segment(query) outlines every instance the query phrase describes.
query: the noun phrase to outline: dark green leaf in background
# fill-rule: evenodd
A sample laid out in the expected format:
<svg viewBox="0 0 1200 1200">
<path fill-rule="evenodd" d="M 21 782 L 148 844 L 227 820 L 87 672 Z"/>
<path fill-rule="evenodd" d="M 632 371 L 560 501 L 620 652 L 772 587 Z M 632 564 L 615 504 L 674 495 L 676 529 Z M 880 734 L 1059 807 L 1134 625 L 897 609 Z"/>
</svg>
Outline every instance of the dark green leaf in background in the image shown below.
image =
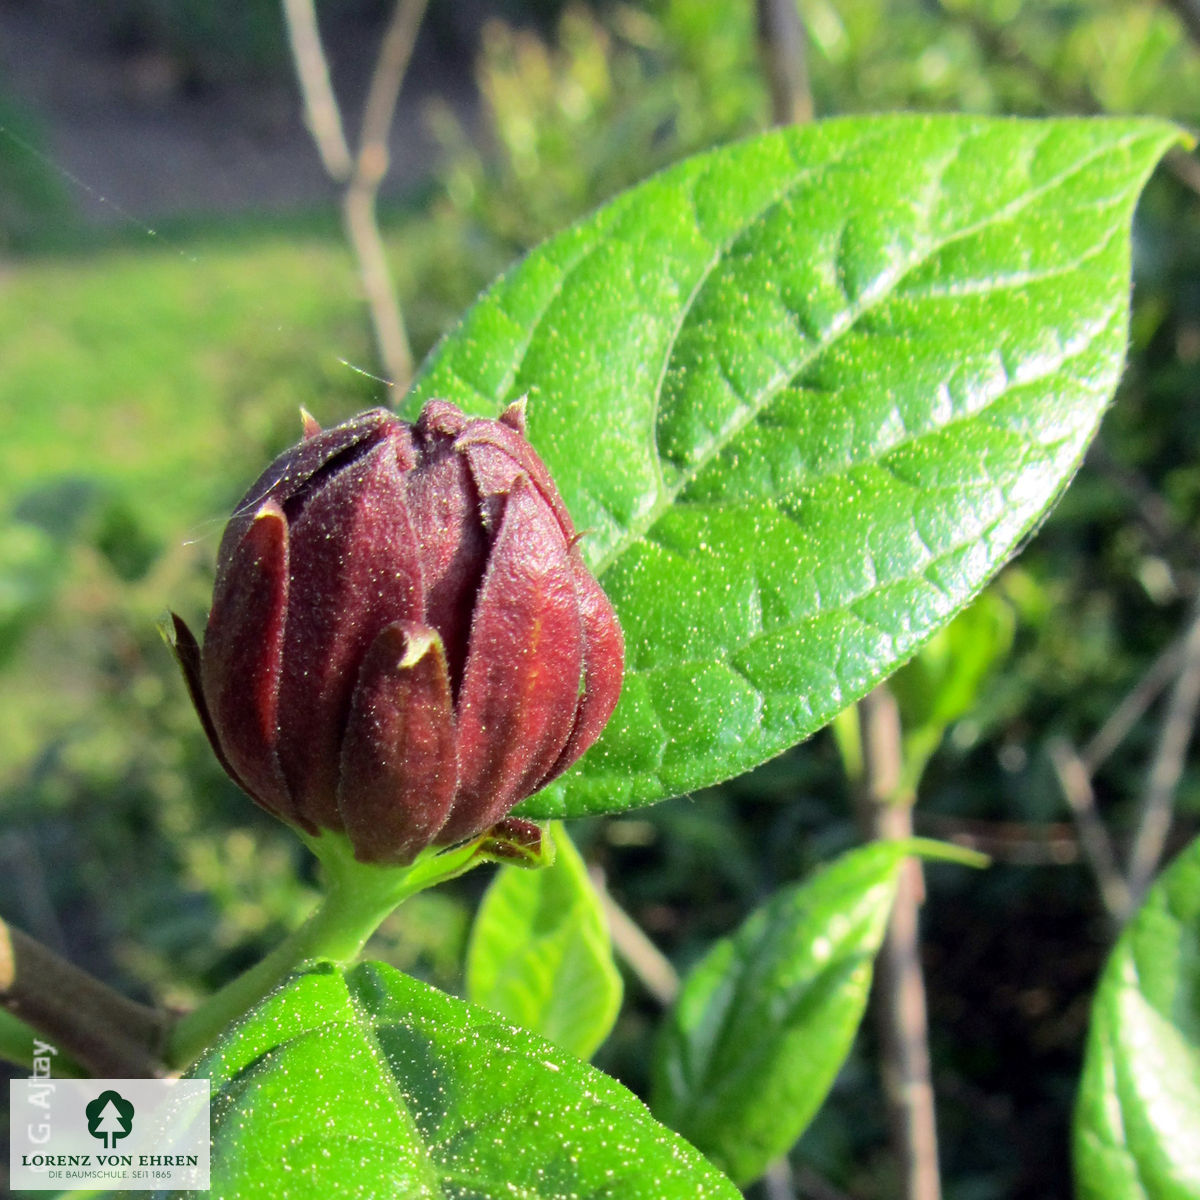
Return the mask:
<svg viewBox="0 0 1200 1200">
<path fill-rule="evenodd" d="M 737 1190 L 681 1139 L 655 1122 L 640 1101 L 616 1082 L 541 1039 L 385 966 L 371 962 L 347 970 L 325 965 L 293 978 L 231 1029 L 192 1073 L 212 1079 L 213 1170 L 211 1200 L 288 1196 L 288 1200 L 508 1200 L 515 1195 L 530 1200 L 684 1200 L 737 1200 Z"/>
<path fill-rule="evenodd" d="M 501 868 L 484 897 L 475 920 L 467 960 L 467 998 L 544 1037 L 563 1050 L 585 1060 L 591 1056 L 610 1031 L 619 1010 L 622 990 L 620 975 L 613 962 L 607 924 L 596 892 L 588 877 L 586 866 L 562 826 L 556 826 L 551 833 L 557 853 L 553 865 L 536 870 Z"/>
<path fill-rule="evenodd" d="M 679 1131 L 741 1185 L 758 1177 L 773 1158 L 786 1152 L 818 1110 L 850 1048 L 867 1002 L 874 958 L 885 931 L 902 863 L 916 842 L 877 843 L 849 853 L 808 882 L 781 890 L 731 937 L 718 942 L 690 974 L 660 1038 L 655 1064 L 652 1110 L 661 1121 Z"/>
<path fill-rule="evenodd" d="M 1012 607 L 994 591 L 986 591 L 927 642 L 916 655 L 888 681 L 898 703 L 903 731 L 902 765 L 898 794 L 914 796 L 928 761 L 953 723 L 966 716 L 977 704 L 982 687 L 1010 650 L 1016 621 Z"/>
<path fill-rule="evenodd" d="M 1095 1000 L 1074 1129 L 1074 1163 L 1078 1194 L 1084 1200 L 1196 1200 L 1200 1195 L 1200 842 L 1199 838 L 1185 849 L 1151 889 L 1145 902 L 1121 936 L 1108 961 Z"/>
<path fill-rule="evenodd" d="M 627 634 L 628 668 L 622 700 L 602 739 L 572 772 L 523 807 L 526 815 L 557 816 L 629 809 L 741 773 L 809 735 L 900 663 L 971 598 L 1010 555 L 1070 479 L 1118 379 L 1127 335 L 1130 215 L 1144 179 L 1179 131 L 1157 120 L 1016 120 L 904 116 L 843 119 L 774 133 L 686 161 L 641 185 L 536 250 L 496 284 L 432 354 L 405 405 L 410 416 L 427 397 L 444 396 L 486 415 L 528 392 L 531 437 L 553 471 Z"/>
</svg>

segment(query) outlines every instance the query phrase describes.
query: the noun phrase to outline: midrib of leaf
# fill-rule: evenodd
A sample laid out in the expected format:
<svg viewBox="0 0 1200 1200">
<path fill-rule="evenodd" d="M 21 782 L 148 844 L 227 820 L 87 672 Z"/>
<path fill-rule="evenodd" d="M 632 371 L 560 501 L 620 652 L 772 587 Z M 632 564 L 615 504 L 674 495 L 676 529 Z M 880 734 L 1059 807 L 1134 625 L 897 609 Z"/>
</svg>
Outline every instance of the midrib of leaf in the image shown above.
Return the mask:
<svg viewBox="0 0 1200 1200">
<path fill-rule="evenodd" d="M 779 1048 L 765 1041 L 755 1044 L 753 1053 L 747 1053 L 734 1045 L 730 1054 L 730 1040 L 736 1030 L 736 1021 L 723 1020 L 719 1036 L 687 1071 L 696 1100 L 693 1111 L 698 1115 L 723 1108 L 726 1094 L 742 1091 L 747 1078 L 759 1074 L 763 1060 L 772 1057 Z M 831 954 L 829 963 L 816 969 L 790 999 L 786 1011 L 775 1023 L 782 1029 L 794 1024 L 796 1014 L 806 1003 L 814 983 L 824 980 L 831 969 L 849 979 L 865 963 L 870 964 L 870 956 L 859 949 L 851 963 L 845 954 Z M 762 982 L 753 977 L 753 963 L 764 954 L 760 946 L 754 945 L 737 952 L 737 960 L 743 967 L 726 1011 L 735 1015 L 756 998 L 749 992 Z M 861 931 L 876 917 L 872 911 L 861 915 L 846 939 L 861 942 Z M 716 1081 L 708 1078 L 715 1066 L 722 1068 Z M 813 914 L 810 910 L 802 916 L 810 919 Z"/>
<path fill-rule="evenodd" d="M 445 1197 L 440 1178 L 443 1174 L 431 1158 L 428 1146 L 421 1135 L 418 1124 L 412 1114 L 406 1098 L 379 1040 L 379 1025 L 362 1000 L 358 992 L 343 975 L 341 981 L 348 1008 L 358 1029 L 367 1051 L 381 1076 L 385 1079 L 396 1110 L 404 1114 L 418 1140 L 426 1168 L 425 1183 L 440 1197 Z"/>
<path fill-rule="evenodd" d="M 653 395 L 650 416 L 647 426 L 648 447 L 655 472 L 656 491 L 660 499 L 651 512 L 655 514 L 642 531 L 652 525 L 673 502 L 680 489 L 667 484 L 663 468 L 663 458 L 658 452 L 657 430 L 665 381 L 680 334 L 701 292 L 734 243 L 744 236 L 748 229 L 804 185 L 810 184 L 817 171 L 842 163 L 849 148 L 845 148 L 820 168 L 801 166 L 800 173 L 786 183 L 746 221 L 715 245 L 715 250 L 701 270 L 684 303 L 680 307 L 674 330 L 665 347 Z M 694 193 L 704 178 L 699 177 L 691 180 L 685 190 L 686 200 L 692 212 L 697 233 L 702 230 L 702 221 Z M 611 553 L 604 555 L 594 570 L 597 576 L 640 535 L 633 534 L 615 545 Z M 784 141 L 789 155 L 799 167 L 794 145 L 789 141 Z M 626 528 L 630 531 L 643 523 L 636 521 Z"/>
<path fill-rule="evenodd" d="M 684 468 L 678 468 L 674 482 L 666 483 L 662 457 L 657 451 L 657 424 L 662 402 L 662 389 L 679 333 L 711 273 L 723 261 L 730 247 L 775 207 L 796 193 L 808 179 L 794 179 L 719 246 L 692 290 L 675 326 L 675 335 L 666 348 L 653 403 L 654 456 L 660 483 L 658 500 L 626 526 L 626 534 L 593 564 L 594 573 L 599 577 L 648 532 L 674 504 L 677 496 L 698 477 L 702 470 L 752 422 L 758 420 L 785 386 L 853 329 L 860 320 L 893 296 L 902 280 L 949 246 L 1013 217 L 1035 201 L 1086 169 L 1093 161 L 1139 139 L 1132 134 L 1118 142 L 1109 143 L 1078 160 L 1071 168 L 1060 172 L 979 220 L 961 227 L 948 236 L 925 243 L 896 272 L 891 286 L 878 286 L 869 292 L 865 300 L 847 301 L 847 318 L 828 332 L 790 366 L 779 364 L 780 371 L 757 401 L 743 396 L 730 386 L 743 405 L 724 431 L 712 438 L 708 447 Z M 934 179 L 940 179 L 962 147 L 958 147 L 937 166 Z M 1049 131 L 1030 149 L 1031 158 L 1049 136 Z M 1109 202 L 1109 208 L 1125 201 L 1124 195 Z M 830 159 L 822 169 L 841 160 Z M 1087 259 L 1079 259 L 1072 266 L 1072 270 Z"/>
</svg>

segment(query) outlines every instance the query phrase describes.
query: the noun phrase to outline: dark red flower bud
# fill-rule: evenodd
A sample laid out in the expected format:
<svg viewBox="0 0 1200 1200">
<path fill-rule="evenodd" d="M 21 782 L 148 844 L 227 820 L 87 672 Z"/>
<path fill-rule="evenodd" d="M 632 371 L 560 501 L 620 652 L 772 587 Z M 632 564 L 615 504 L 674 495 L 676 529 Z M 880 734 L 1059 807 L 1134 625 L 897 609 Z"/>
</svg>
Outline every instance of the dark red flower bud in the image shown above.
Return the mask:
<svg viewBox="0 0 1200 1200">
<path fill-rule="evenodd" d="M 183 622 L 174 618 L 176 652 L 210 741 L 227 772 L 260 806 L 308 832 L 344 831 L 360 861 L 406 865 L 425 847 L 474 838 L 571 765 L 595 741 L 615 706 L 623 673 L 623 639 L 612 606 L 581 560 L 572 523 L 543 463 L 524 437 L 523 405 L 515 404 L 497 420 L 470 419 L 448 402 L 431 401 L 413 426 L 377 409 L 324 432 L 306 417 L 305 440 L 273 462 L 238 505 L 220 544 L 215 592 L 202 650 Z"/>
</svg>

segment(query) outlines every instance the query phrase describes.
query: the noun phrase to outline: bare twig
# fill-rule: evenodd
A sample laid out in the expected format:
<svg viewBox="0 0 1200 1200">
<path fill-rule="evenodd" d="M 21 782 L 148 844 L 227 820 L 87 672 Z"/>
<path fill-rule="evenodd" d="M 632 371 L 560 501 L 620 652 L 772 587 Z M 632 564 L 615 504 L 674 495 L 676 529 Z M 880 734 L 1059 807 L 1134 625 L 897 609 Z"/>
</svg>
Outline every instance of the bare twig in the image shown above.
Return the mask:
<svg viewBox="0 0 1200 1200">
<path fill-rule="evenodd" d="M 327 173 L 345 188 L 342 204 L 345 229 L 357 262 L 381 361 L 391 384 L 404 388 L 412 374 L 412 355 L 401 311 L 391 279 L 377 216 L 377 193 L 389 166 L 388 136 L 427 0 L 398 0 L 383 39 L 367 95 L 357 151 L 352 153 L 347 142 L 320 37 L 313 0 L 282 0 L 308 123 Z"/>
<path fill-rule="evenodd" d="M 357 172 L 377 186 L 386 172 L 388 163 L 387 141 L 402 83 L 410 61 L 416 38 L 427 4 L 427 0 L 398 0 L 390 23 L 385 33 L 369 88 L 360 135 Z"/>
<path fill-rule="evenodd" d="M 168 1072 L 161 1055 L 166 1025 L 165 1014 L 131 1001 L 13 927 L 0 920 L 0 1006 L 45 1036 L 59 1050 L 99 1077 L 156 1077 Z"/>
<path fill-rule="evenodd" d="M 915 827 L 918 834 L 946 841 L 983 854 L 995 861 L 1021 865 L 1063 865 L 1077 862 L 1080 857 L 1080 842 L 1075 826 L 1066 822 L 1031 822 L 978 819 L 916 811 Z"/>
<path fill-rule="evenodd" d="M 1149 768 L 1140 816 L 1129 860 L 1127 875 L 1132 904 L 1139 905 L 1161 859 L 1172 818 L 1176 789 L 1182 773 L 1184 759 L 1195 728 L 1197 708 L 1200 703 L 1200 604 L 1196 604 L 1183 644 L 1183 660 L 1168 700 L 1157 743 Z"/>
<path fill-rule="evenodd" d="M 1156 659 L 1079 753 L 1079 757 L 1088 776 L 1093 775 L 1112 754 L 1179 671 L 1183 655 L 1183 643 L 1181 638 L 1171 643 Z"/>
<path fill-rule="evenodd" d="M 286 26 L 305 106 L 307 124 L 326 171 L 334 181 L 347 182 L 353 168 L 351 152 L 344 133 L 340 113 L 330 80 L 327 62 L 323 50 L 313 0 L 283 0 Z"/>
<path fill-rule="evenodd" d="M 1081 757 L 1065 739 L 1057 738 L 1049 743 L 1048 751 L 1064 796 L 1075 820 L 1085 858 L 1096 879 L 1103 904 L 1117 927 L 1124 923 L 1131 909 L 1130 890 L 1118 864 L 1112 841 L 1098 811 L 1089 771 Z"/>
<path fill-rule="evenodd" d="M 759 55 L 771 91 L 773 124 L 784 125 L 811 121 L 815 113 L 807 66 L 807 35 L 796 0 L 756 0 Z"/>
<path fill-rule="evenodd" d="M 790 1164 L 786 1156 L 771 1161 L 762 1177 L 763 1190 L 767 1200 L 798 1200 L 794 1184 L 794 1179 Z"/>
<path fill-rule="evenodd" d="M 603 873 L 598 867 L 591 867 L 589 874 L 606 916 L 615 952 L 626 964 L 649 994 L 665 1008 L 670 1006 L 678 996 L 680 981 L 674 967 L 623 908 L 615 900 L 608 891 Z"/>
<path fill-rule="evenodd" d="M 924 984 L 920 961 L 918 914 L 924 891 L 920 862 L 912 858 L 904 864 L 891 917 L 877 963 L 874 985 L 874 1002 L 883 1048 L 883 1076 L 895 1153 L 899 1161 L 905 1200 L 939 1200 L 941 1194 Z M 902 770 L 901 728 L 897 703 L 887 686 L 882 684 L 858 704 L 865 768 L 859 805 L 869 836 L 879 841 L 912 836 L 912 797 L 898 795 Z"/>
</svg>

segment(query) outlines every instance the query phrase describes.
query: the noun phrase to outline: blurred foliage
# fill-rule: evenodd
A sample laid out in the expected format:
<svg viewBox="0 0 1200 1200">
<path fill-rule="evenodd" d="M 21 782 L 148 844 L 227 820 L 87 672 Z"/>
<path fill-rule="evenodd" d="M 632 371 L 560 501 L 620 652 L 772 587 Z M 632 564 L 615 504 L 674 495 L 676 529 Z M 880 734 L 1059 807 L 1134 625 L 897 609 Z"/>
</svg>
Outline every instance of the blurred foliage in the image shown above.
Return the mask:
<svg viewBox="0 0 1200 1200">
<path fill-rule="evenodd" d="M 71 222 L 70 205 L 61 179 L 54 173 L 38 148 L 44 135 L 36 116 L 6 92 L 0 78 L 0 254 L 20 245 L 50 222 Z"/>
<path fill-rule="evenodd" d="M 386 397 L 373 379 L 370 340 L 350 260 L 332 219 L 180 225 L 161 238 L 108 236 L 69 256 L 15 258 L 33 230 L 70 224 L 60 177 L 15 142 L 0 140 L 0 413 L 0 506 L 0 912 L 132 993 L 182 1005 L 253 959 L 313 900 L 311 869 L 293 838 L 238 794 L 215 766 L 155 626 L 167 604 L 201 622 L 223 517 L 266 460 L 296 436 L 299 404 L 328 424 Z M 1108 933 L 1044 747 L 1052 735 L 1084 744 L 1181 630 L 1196 592 L 1200 487 L 1200 210 L 1195 193 L 1165 169 L 1148 189 L 1137 223 L 1135 304 L 1128 375 L 1090 461 L 1018 563 L 896 681 L 920 778 L 917 829 L 936 836 L 987 836 L 999 864 L 987 874 L 931 870 L 924 921 L 947 1200 L 1066 1195 L 1068 1126 L 1088 1007 Z M 443 154 L 428 190 L 387 214 L 389 250 L 417 352 L 425 351 L 486 281 L 530 245 L 622 187 L 689 152 L 762 128 L 768 117 L 749 0 L 650 0 L 583 7 L 546 4 L 524 28 L 494 20 L 483 26 L 473 69 L 481 104 L 472 119 L 434 99 L 428 117 Z M 823 115 L 904 107 L 1016 113 L 1143 111 L 1189 120 L 1200 108 L 1200 56 L 1165 5 L 1109 0 L 802 1 L 816 110 Z M 858 840 L 836 744 L 826 734 L 721 790 L 660 805 L 629 820 L 580 822 L 571 832 L 642 927 L 684 968 L 772 891 Z M 857 1197 L 893 1196 L 869 1031 L 794 1159 Z M 469 917 L 485 872 L 405 905 L 377 936 L 372 952 L 445 987 L 457 988 Z M 1132 829 L 1162 705 L 1144 716 L 1095 778 L 1099 808 L 1121 845 Z M 624 1014 L 598 1061 L 639 1089 L 657 1008 L 631 979 Z M 203 70 L 217 8 L 182 0 L 127 0 L 117 7 L 188 42 Z M 242 66 L 280 55 L 274 2 L 223 15 L 248 24 Z M 1200 823 L 1200 758 L 1192 751 L 1179 789 L 1179 841 Z M 37 145 L 37 121 L 2 101 L 0 123 Z M 436 1 L 429 16 L 435 33 L 452 19 Z"/>
<path fill-rule="evenodd" d="M 236 79 L 286 74 L 289 58 L 280 4 L 273 0 L 244 0 L 237 4 L 213 4 L 205 0 L 110 0 L 106 21 L 111 41 L 128 52 L 156 52 L 171 57 L 184 85 L 193 89 Z"/>
</svg>

